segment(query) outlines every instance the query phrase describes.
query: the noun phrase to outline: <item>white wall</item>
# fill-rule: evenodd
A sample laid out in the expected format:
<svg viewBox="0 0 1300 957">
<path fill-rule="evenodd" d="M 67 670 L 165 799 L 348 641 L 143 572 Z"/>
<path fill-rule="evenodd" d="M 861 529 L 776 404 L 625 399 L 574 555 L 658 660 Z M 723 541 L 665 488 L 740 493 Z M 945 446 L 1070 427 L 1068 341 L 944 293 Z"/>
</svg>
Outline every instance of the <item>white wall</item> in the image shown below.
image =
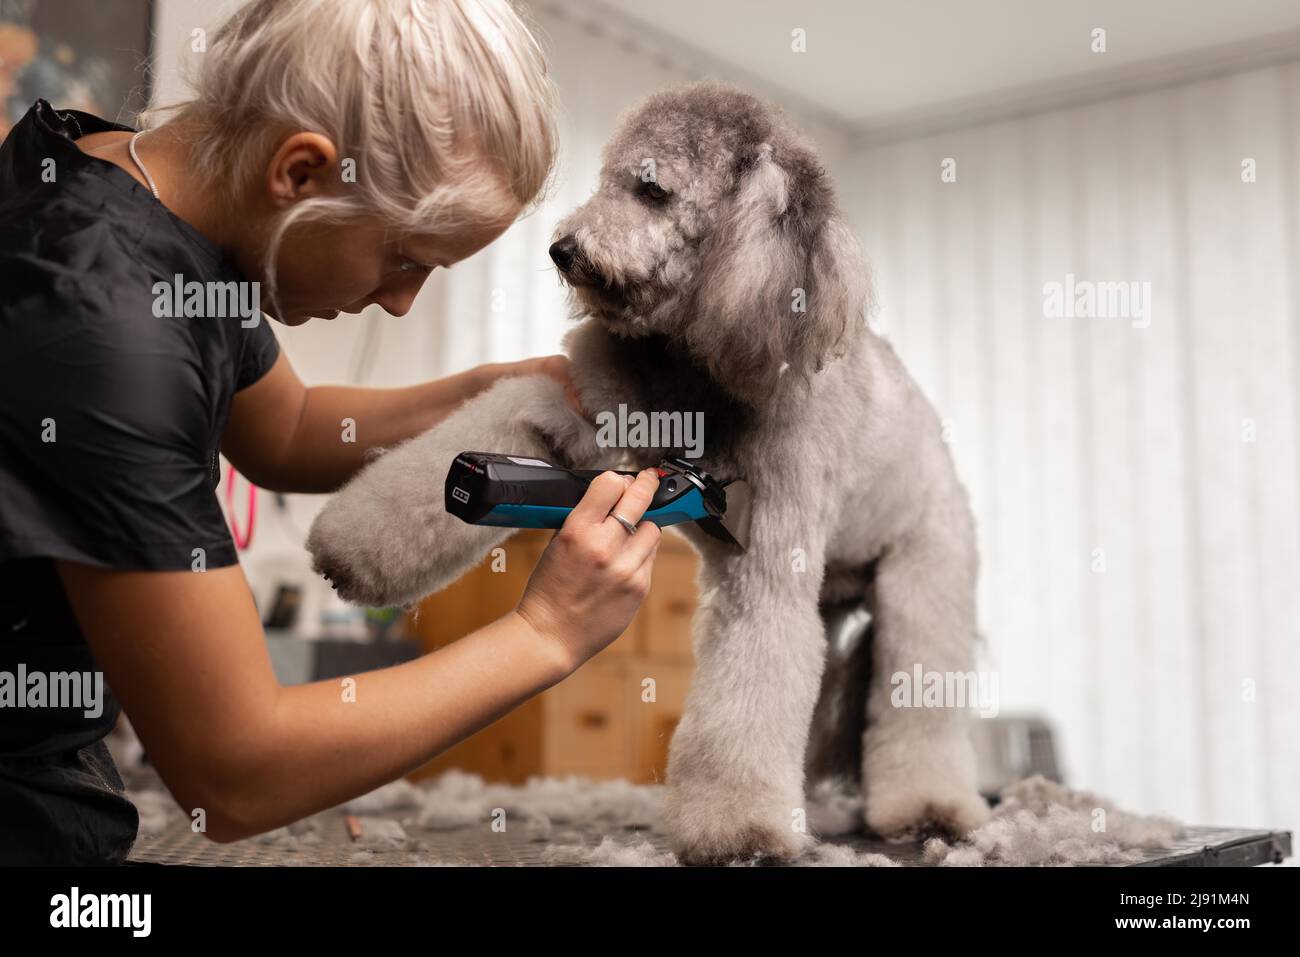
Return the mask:
<svg viewBox="0 0 1300 957">
<path fill-rule="evenodd" d="M 958 466 L 972 493 L 982 541 L 981 620 L 1001 682 L 1002 708 L 1041 712 L 1056 720 L 1068 778 L 1143 810 L 1164 810 L 1198 824 L 1300 826 L 1300 698 L 1300 324 L 1297 106 L 1300 66 L 1291 64 L 1023 119 L 860 150 L 856 216 L 880 280 L 880 325 L 951 425 Z M 1122 319 L 1045 319 L 1043 285 L 1069 273 L 1081 279 L 1149 281 L 1153 305 L 1149 329 Z M 940 162 L 957 160 L 958 181 L 941 183 Z M 1244 158 L 1257 161 L 1258 182 L 1242 183 Z"/>
</svg>

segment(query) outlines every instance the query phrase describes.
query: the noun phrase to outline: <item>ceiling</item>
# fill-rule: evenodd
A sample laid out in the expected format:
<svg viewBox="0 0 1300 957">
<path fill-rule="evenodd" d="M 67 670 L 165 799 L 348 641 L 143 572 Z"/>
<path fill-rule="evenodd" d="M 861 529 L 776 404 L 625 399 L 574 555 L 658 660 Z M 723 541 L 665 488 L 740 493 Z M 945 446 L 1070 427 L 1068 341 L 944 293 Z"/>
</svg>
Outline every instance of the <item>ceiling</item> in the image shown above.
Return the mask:
<svg viewBox="0 0 1300 957">
<path fill-rule="evenodd" d="M 957 114 L 1007 112 L 1156 85 L 1201 74 L 1300 56 L 1300 2 L 1293 0 L 895 0 L 599 0 L 565 6 L 612 31 L 622 33 L 707 73 L 721 61 L 735 80 L 746 80 L 853 134 L 867 136 L 952 120 Z M 1091 52 L 1091 33 L 1096 26 L 1106 29 L 1106 53 Z M 806 30 L 807 53 L 791 52 L 791 30 Z"/>
</svg>

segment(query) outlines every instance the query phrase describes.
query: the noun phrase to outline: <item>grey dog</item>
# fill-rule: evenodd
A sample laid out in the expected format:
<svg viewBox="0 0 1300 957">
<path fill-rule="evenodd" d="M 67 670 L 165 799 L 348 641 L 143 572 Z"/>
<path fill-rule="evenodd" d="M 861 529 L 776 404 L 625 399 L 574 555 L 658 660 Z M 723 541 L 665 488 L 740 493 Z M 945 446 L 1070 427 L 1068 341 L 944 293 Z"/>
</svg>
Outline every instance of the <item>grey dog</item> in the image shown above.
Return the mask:
<svg viewBox="0 0 1300 957">
<path fill-rule="evenodd" d="M 745 478 L 753 489 L 750 541 L 745 552 L 683 526 L 700 557 L 700 603 L 694 622 L 695 670 L 683 717 L 671 741 L 663 822 L 679 859 L 689 862 L 796 857 L 814 840 L 802 823 L 811 728 L 829 658 L 824 608 L 832 602 L 859 601 L 872 614 L 868 672 L 846 676 L 862 683 L 863 712 L 844 725 L 856 737 L 865 824 L 878 835 L 902 839 L 932 828 L 960 837 L 987 819 L 966 724 L 971 712 L 952 700 L 898 701 L 898 676 L 970 677 L 975 663 L 977 558 L 973 518 L 935 414 L 886 342 L 867 325 L 871 288 L 866 263 L 837 208 L 831 184 L 813 148 L 777 107 L 720 83 L 702 82 L 657 93 L 624 114 L 605 152 L 598 191 L 559 225 L 550 252 L 569 290 L 578 324 L 564 338 L 574 380 L 585 408 L 702 411 L 708 432 L 699 465 L 720 479 Z M 442 479 L 456 453 L 475 448 L 543 458 L 571 468 L 649 467 L 682 447 L 602 448 L 595 427 L 572 410 L 559 383 L 543 375 L 502 379 L 426 433 L 377 458 L 322 509 L 308 540 L 317 567 L 347 599 L 377 605 L 411 602 L 456 580 L 509 534 L 509 530 L 465 524 L 445 512 Z"/>
</svg>

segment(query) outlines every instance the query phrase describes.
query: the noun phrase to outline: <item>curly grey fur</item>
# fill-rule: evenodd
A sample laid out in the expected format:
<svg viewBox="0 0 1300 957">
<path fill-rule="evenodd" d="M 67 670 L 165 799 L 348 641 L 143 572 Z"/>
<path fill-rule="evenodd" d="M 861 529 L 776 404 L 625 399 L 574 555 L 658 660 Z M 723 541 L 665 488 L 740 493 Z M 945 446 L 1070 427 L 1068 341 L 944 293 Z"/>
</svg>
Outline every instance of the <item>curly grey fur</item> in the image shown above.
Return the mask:
<svg viewBox="0 0 1300 957">
<path fill-rule="evenodd" d="M 576 385 L 587 410 L 702 411 L 707 430 L 701 466 L 720 478 L 745 477 L 755 491 L 749 551 L 742 552 L 684 528 L 701 557 L 695 680 L 671 745 L 664 816 L 674 849 L 683 861 L 721 861 L 743 856 L 795 857 L 812 841 L 802 826 L 809 731 L 827 657 L 823 604 L 860 600 L 872 611 L 871 677 L 860 747 L 865 824 L 884 836 L 904 836 L 933 826 L 959 836 L 987 820 L 961 710 L 890 706 L 890 677 L 921 664 L 926 671 L 967 672 L 974 668 L 976 559 L 973 520 L 934 413 L 890 348 L 867 328 L 870 282 L 858 246 L 838 215 L 830 182 L 812 147 L 774 107 L 733 88 L 705 82 L 658 93 L 625 114 L 607 148 L 598 191 L 558 226 L 553 254 L 564 263 L 578 325 L 564 339 Z M 579 467 L 649 466 L 684 448 L 603 449 L 551 379 L 530 377 L 502 380 L 435 428 L 372 463 L 323 510 L 308 539 L 316 564 L 347 599 L 377 604 L 410 601 L 457 579 L 508 533 L 464 525 L 442 510 L 442 479 L 455 453 L 472 448 L 536 455 Z"/>
</svg>

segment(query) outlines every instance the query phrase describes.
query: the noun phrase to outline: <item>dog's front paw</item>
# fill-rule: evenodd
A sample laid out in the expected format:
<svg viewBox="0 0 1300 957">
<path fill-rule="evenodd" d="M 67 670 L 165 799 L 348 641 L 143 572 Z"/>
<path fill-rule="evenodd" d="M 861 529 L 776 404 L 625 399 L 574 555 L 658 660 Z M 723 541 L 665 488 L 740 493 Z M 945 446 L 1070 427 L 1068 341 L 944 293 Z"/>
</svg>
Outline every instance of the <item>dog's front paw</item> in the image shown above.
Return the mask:
<svg viewBox="0 0 1300 957">
<path fill-rule="evenodd" d="M 682 864 L 725 864 L 735 862 L 789 861 L 796 857 L 811 845 L 812 839 L 801 827 L 803 816 L 797 800 L 791 799 L 789 809 L 781 802 L 769 802 L 762 806 L 752 803 L 743 792 L 712 788 L 677 788 L 669 784 L 663 808 L 664 825 L 673 851 Z"/>
<path fill-rule="evenodd" d="M 381 571 L 384 567 L 381 561 L 369 559 L 363 554 L 364 546 L 358 539 L 365 533 L 354 527 L 350 529 L 333 514 L 327 515 L 323 513 L 311 529 L 306 545 L 311 555 L 314 570 L 327 579 L 341 598 L 354 604 L 376 607 L 399 603 L 407 597 L 399 594 L 400 588 L 382 577 Z"/>
<path fill-rule="evenodd" d="M 960 840 L 990 819 L 990 808 L 975 785 L 975 762 L 973 750 L 963 731 L 957 725 L 910 740 L 904 735 L 889 740 L 889 735 L 868 736 L 863 771 L 863 810 L 866 826 L 877 835 L 891 841 L 908 841 L 937 835 Z"/>
<path fill-rule="evenodd" d="M 380 608 L 389 606 L 391 593 L 386 590 L 382 583 L 370 580 L 363 570 L 350 567 L 344 559 L 336 556 L 322 555 L 314 559 L 313 568 L 330 584 L 341 599 L 352 604 L 374 608 Z"/>
<path fill-rule="evenodd" d="M 380 460 L 326 504 L 313 522 L 306 543 L 315 570 L 329 580 L 341 598 L 355 604 L 373 607 L 408 604 L 430 592 L 438 559 L 439 538 L 446 541 L 450 536 L 437 533 L 454 519 L 434 513 L 443 504 L 427 502 L 428 496 L 383 494 L 375 479 L 382 478 L 375 466 L 390 464 Z"/>
</svg>

